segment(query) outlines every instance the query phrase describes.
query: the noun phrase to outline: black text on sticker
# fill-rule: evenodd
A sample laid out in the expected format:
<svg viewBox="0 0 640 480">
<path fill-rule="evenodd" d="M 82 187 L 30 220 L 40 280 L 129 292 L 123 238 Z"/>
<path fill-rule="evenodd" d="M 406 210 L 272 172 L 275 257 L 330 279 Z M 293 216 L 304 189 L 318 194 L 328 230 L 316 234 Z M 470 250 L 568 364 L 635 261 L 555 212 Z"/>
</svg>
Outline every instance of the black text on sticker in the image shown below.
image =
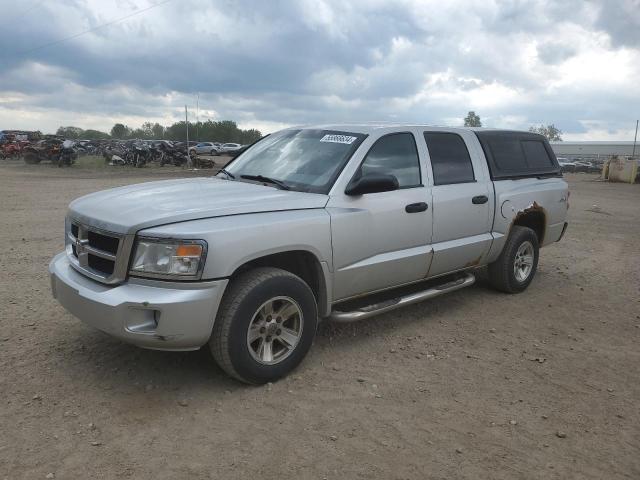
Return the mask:
<svg viewBox="0 0 640 480">
<path fill-rule="evenodd" d="M 328 134 L 320 139 L 320 142 L 341 143 L 344 144 L 351 144 L 355 141 L 357 137 L 342 135 Z"/>
</svg>

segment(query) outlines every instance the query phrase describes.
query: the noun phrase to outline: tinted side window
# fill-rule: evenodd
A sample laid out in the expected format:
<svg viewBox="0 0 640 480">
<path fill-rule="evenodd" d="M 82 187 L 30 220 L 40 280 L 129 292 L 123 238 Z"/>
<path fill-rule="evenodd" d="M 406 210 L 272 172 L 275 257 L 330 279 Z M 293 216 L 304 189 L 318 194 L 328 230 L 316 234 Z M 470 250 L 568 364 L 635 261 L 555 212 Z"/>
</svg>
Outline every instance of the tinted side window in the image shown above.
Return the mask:
<svg viewBox="0 0 640 480">
<path fill-rule="evenodd" d="M 434 178 L 434 184 L 439 185 L 461 183 L 474 182 L 475 180 L 473 168 L 467 147 L 464 141 L 459 135 L 451 133 L 431 132 L 425 132 L 424 135 L 427 145 L 432 166 Z"/>
<path fill-rule="evenodd" d="M 501 179 L 546 176 L 561 176 L 560 168 L 548 142 L 545 138 L 538 134 L 528 132 L 498 131 L 489 130 L 485 131 L 474 131 L 480 141 L 490 169 L 492 179 L 496 180 Z"/>
<path fill-rule="evenodd" d="M 413 187 L 421 185 L 421 178 L 419 161 L 416 144 L 412 133 L 398 133 L 384 136 L 377 141 L 371 148 L 367 154 L 360 168 L 360 175 L 365 175 L 371 173 L 391 174 L 395 176 L 398 180 L 400 188 Z"/>
<path fill-rule="evenodd" d="M 554 165 L 546 150 L 542 141 L 531 141 L 527 140 L 521 142 L 526 161 L 529 167 L 549 167 Z"/>
<path fill-rule="evenodd" d="M 496 138 L 489 141 L 489 144 L 494 161 L 499 169 L 503 171 L 515 170 L 518 171 L 527 171 L 527 165 L 522 148 L 521 148 L 519 139 L 515 138 Z"/>
</svg>

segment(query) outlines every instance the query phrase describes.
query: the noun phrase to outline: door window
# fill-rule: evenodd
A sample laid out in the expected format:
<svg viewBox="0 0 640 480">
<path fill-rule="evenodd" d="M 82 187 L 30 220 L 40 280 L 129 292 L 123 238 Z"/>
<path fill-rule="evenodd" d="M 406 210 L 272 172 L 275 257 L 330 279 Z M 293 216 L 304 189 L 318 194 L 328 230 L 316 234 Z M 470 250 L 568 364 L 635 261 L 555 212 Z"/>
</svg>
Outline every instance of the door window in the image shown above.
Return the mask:
<svg viewBox="0 0 640 480">
<path fill-rule="evenodd" d="M 366 175 L 372 173 L 388 174 L 393 175 L 397 178 L 400 188 L 408 188 L 421 186 L 421 176 L 419 159 L 417 149 L 413 135 L 410 133 L 393 133 L 385 136 L 376 141 L 369 151 L 360 167 L 358 175 Z"/>
<path fill-rule="evenodd" d="M 433 171 L 435 185 L 453 184 L 474 182 L 475 180 L 473 168 L 468 150 L 464 141 L 459 135 L 451 133 L 441 132 L 425 132 L 424 135 L 427 145 Z"/>
</svg>

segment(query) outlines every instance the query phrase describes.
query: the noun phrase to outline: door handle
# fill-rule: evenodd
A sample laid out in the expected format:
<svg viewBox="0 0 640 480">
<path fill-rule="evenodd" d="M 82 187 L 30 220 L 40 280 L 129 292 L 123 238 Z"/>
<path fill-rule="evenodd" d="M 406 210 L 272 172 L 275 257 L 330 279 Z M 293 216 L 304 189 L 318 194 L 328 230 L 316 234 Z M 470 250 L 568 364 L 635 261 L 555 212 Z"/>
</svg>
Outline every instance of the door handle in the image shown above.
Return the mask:
<svg viewBox="0 0 640 480">
<path fill-rule="evenodd" d="M 480 195 L 478 196 L 474 196 L 472 199 L 472 203 L 475 204 L 483 204 L 488 202 L 488 197 L 485 195 Z"/>
<path fill-rule="evenodd" d="M 428 204 L 424 202 L 418 202 L 420 203 L 415 203 L 407 205 L 406 204 L 405 211 L 408 213 L 414 213 L 426 211 L 428 208 Z"/>
</svg>

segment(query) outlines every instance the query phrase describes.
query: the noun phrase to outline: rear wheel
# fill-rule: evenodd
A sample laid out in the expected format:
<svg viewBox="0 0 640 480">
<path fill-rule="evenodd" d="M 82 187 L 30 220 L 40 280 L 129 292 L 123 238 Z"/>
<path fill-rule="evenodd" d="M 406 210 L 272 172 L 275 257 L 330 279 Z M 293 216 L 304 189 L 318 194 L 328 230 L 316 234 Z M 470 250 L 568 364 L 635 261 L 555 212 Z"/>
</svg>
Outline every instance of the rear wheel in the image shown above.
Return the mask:
<svg viewBox="0 0 640 480">
<path fill-rule="evenodd" d="M 490 284 L 498 290 L 508 293 L 518 293 L 524 291 L 532 281 L 537 269 L 539 254 L 539 248 L 537 235 L 531 228 L 520 226 L 513 226 L 502 252 L 496 261 L 489 265 L 488 271 Z"/>
<path fill-rule="evenodd" d="M 314 295 L 308 285 L 299 277 L 281 269 L 266 267 L 245 272 L 232 281 L 224 297 L 217 316 L 209 344 L 215 360 L 226 373 L 245 383 L 261 384 L 279 379 L 297 367 L 310 349 L 317 327 L 317 307 Z"/>
</svg>

